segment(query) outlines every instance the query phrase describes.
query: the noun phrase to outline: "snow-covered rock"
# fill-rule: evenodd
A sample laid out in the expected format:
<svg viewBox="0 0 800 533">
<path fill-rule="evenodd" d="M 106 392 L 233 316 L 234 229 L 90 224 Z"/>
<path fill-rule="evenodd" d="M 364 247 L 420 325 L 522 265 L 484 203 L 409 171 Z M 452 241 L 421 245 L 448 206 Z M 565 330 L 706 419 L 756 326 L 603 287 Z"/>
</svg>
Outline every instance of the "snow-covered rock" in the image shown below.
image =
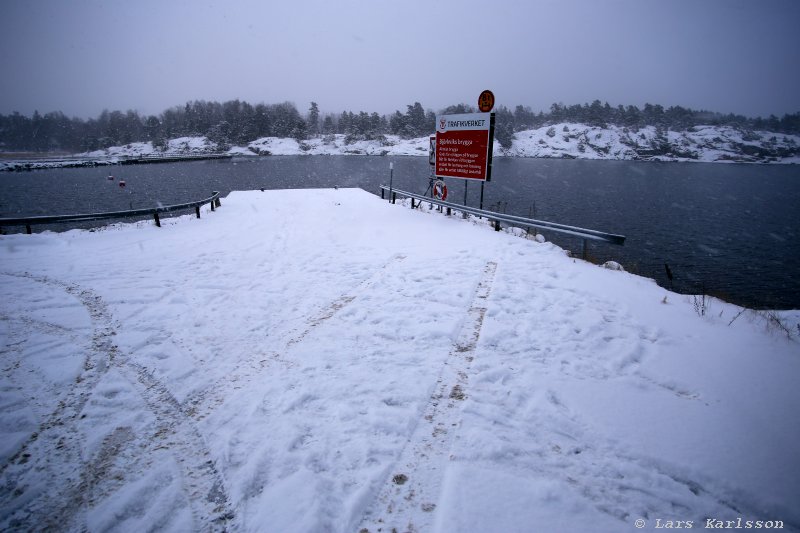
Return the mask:
<svg viewBox="0 0 800 533">
<path fill-rule="evenodd" d="M 797 163 L 800 158 L 800 136 L 777 134 L 769 132 L 748 132 L 725 126 L 699 126 L 683 132 L 660 130 L 652 126 L 637 129 L 609 126 L 604 128 L 573 123 L 561 123 L 515 133 L 511 148 L 501 148 L 498 142 L 493 143 L 495 156 L 586 159 L 723 162 L 770 162 Z M 428 155 L 429 137 L 406 140 L 392 134 L 371 140 L 353 140 L 342 134 L 315 137 L 299 142 L 292 139 L 264 138 L 251 142 L 246 149 L 235 147 L 228 152 L 232 154 L 285 155 Z"/>
<path fill-rule="evenodd" d="M 624 269 L 621 264 L 615 261 L 606 261 L 602 266 L 607 269 L 611 270 L 620 271 L 624 271 Z"/>
<path fill-rule="evenodd" d="M 605 128 L 572 123 L 563 123 L 515 133 L 511 148 L 501 151 L 504 155 L 522 157 L 629 160 L 688 161 L 717 162 L 773 162 L 796 163 L 800 152 L 800 136 L 777 134 L 769 132 L 747 132 L 727 126 L 700 126 L 684 131 L 659 131 L 653 125 L 636 130 L 611 125 Z"/>
</svg>

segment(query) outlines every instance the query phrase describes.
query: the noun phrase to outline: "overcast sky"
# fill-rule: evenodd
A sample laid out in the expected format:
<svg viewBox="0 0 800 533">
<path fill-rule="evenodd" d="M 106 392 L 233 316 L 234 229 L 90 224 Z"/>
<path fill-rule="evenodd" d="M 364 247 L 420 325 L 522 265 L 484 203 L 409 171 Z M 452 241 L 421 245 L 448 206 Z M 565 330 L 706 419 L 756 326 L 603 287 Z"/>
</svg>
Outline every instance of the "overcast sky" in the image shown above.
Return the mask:
<svg viewBox="0 0 800 533">
<path fill-rule="evenodd" d="M 577 104 L 599 99 L 612 105 L 653 103 L 756 116 L 800 112 L 800 1 L 796 0 L 395 0 L 391 1 L 303 0 L 270 1 L 210 0 L 184 1 L 158 0 L 0 0 L 0 113 L 61 110 L 69 116 L 96 117 L 102 110 L 133 110 L 153 115 L 190 100 L 244 100 L 254 103 L 294 102 L 303 114 L 314 100 L 323 112 L 361 111 L 388 113 L 417 101 L 433 111 L 460 102 L 475 105 L 482 89 L 492 89 L 500 106 L 530 105 L 535 111 L 548 109 L 551 103 Z"/>
</svg>

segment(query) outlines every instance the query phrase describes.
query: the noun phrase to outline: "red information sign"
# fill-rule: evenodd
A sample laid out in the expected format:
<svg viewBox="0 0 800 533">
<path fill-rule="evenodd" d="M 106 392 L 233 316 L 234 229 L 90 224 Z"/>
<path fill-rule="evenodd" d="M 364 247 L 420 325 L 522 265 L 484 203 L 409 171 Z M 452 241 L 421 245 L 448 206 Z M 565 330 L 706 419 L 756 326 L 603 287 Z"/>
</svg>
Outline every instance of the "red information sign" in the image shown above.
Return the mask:
<svg viewBox="0 0 800 533">
<path fill-rule="evenodd" d="M 490 113 L 475 113 L 471 114 L 447 115 L 437 116 L 436 146 L 435 155 L 435 176 L 442 178 L 453 178 L 489 181 L 491 176 L 491 162 L 493 143 L 494 115 Z"/>
</svg>

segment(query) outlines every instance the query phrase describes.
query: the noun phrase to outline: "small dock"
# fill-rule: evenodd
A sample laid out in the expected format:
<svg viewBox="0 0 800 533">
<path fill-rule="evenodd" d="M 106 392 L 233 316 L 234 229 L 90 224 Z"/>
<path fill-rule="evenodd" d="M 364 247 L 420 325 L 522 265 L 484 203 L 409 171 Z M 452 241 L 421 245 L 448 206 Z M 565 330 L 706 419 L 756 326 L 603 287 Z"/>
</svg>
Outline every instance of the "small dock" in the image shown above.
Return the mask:
<svg viewBox="0 0 800 533">
<path fill-rule="evenodd" d="M 227 154 L 188 154 L 184 155 L 149 156 L 127 157 L 118 159 L 118 164 L 123 165 L 157 163 L 165 163 L 189 161 L 201 160 L 230 159 L 234 156 Z"/>
<path fill-rule="evenodd" d="M 158 163 L 168 163 L 203 160 L 232 159 L 233 155 L 225 154 L 204 153 L 200 154 L 141 155 L 137 156 L 103 156 L 94 158 L 76 157 L 50 158 L 4 161 L 0 162 L 0 171 L 21 171 L 54 168 L 69 168 L 88 167 Z"/>
</svg>

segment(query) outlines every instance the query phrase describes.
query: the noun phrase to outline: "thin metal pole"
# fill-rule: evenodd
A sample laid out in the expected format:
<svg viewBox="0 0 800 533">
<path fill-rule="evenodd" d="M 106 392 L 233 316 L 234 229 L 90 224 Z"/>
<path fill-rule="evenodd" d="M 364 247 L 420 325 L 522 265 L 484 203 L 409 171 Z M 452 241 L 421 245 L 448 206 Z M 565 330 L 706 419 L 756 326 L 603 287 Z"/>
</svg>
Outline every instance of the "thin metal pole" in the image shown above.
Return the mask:
<svg viewBox="0 0 800 533">
<path fill-rule="evenodd" d="M 480 203 L 479 207 L 482 211 L 483 208 L 484 196 L 484 188 L 485 182 L 481 181 Z"/>
<path fill-rule="evenodd" d="M 393 188 L 393 162 L 390 162 L 390 198 L 392 198 Z M 393 198 L 392 203 L 394 203 L 394 199 Z"/>
<path fill-rule="evenodd" d="M 466 179 L 464 182 L 465 186 L 464 193 L 464 202 L 463 204 L 466 208 L 467 204 L 467 200 L 468 182 Z M 464 220 L 468 218 L 468 213 L 464 211 L 463 216 Z"/>
</svg>

